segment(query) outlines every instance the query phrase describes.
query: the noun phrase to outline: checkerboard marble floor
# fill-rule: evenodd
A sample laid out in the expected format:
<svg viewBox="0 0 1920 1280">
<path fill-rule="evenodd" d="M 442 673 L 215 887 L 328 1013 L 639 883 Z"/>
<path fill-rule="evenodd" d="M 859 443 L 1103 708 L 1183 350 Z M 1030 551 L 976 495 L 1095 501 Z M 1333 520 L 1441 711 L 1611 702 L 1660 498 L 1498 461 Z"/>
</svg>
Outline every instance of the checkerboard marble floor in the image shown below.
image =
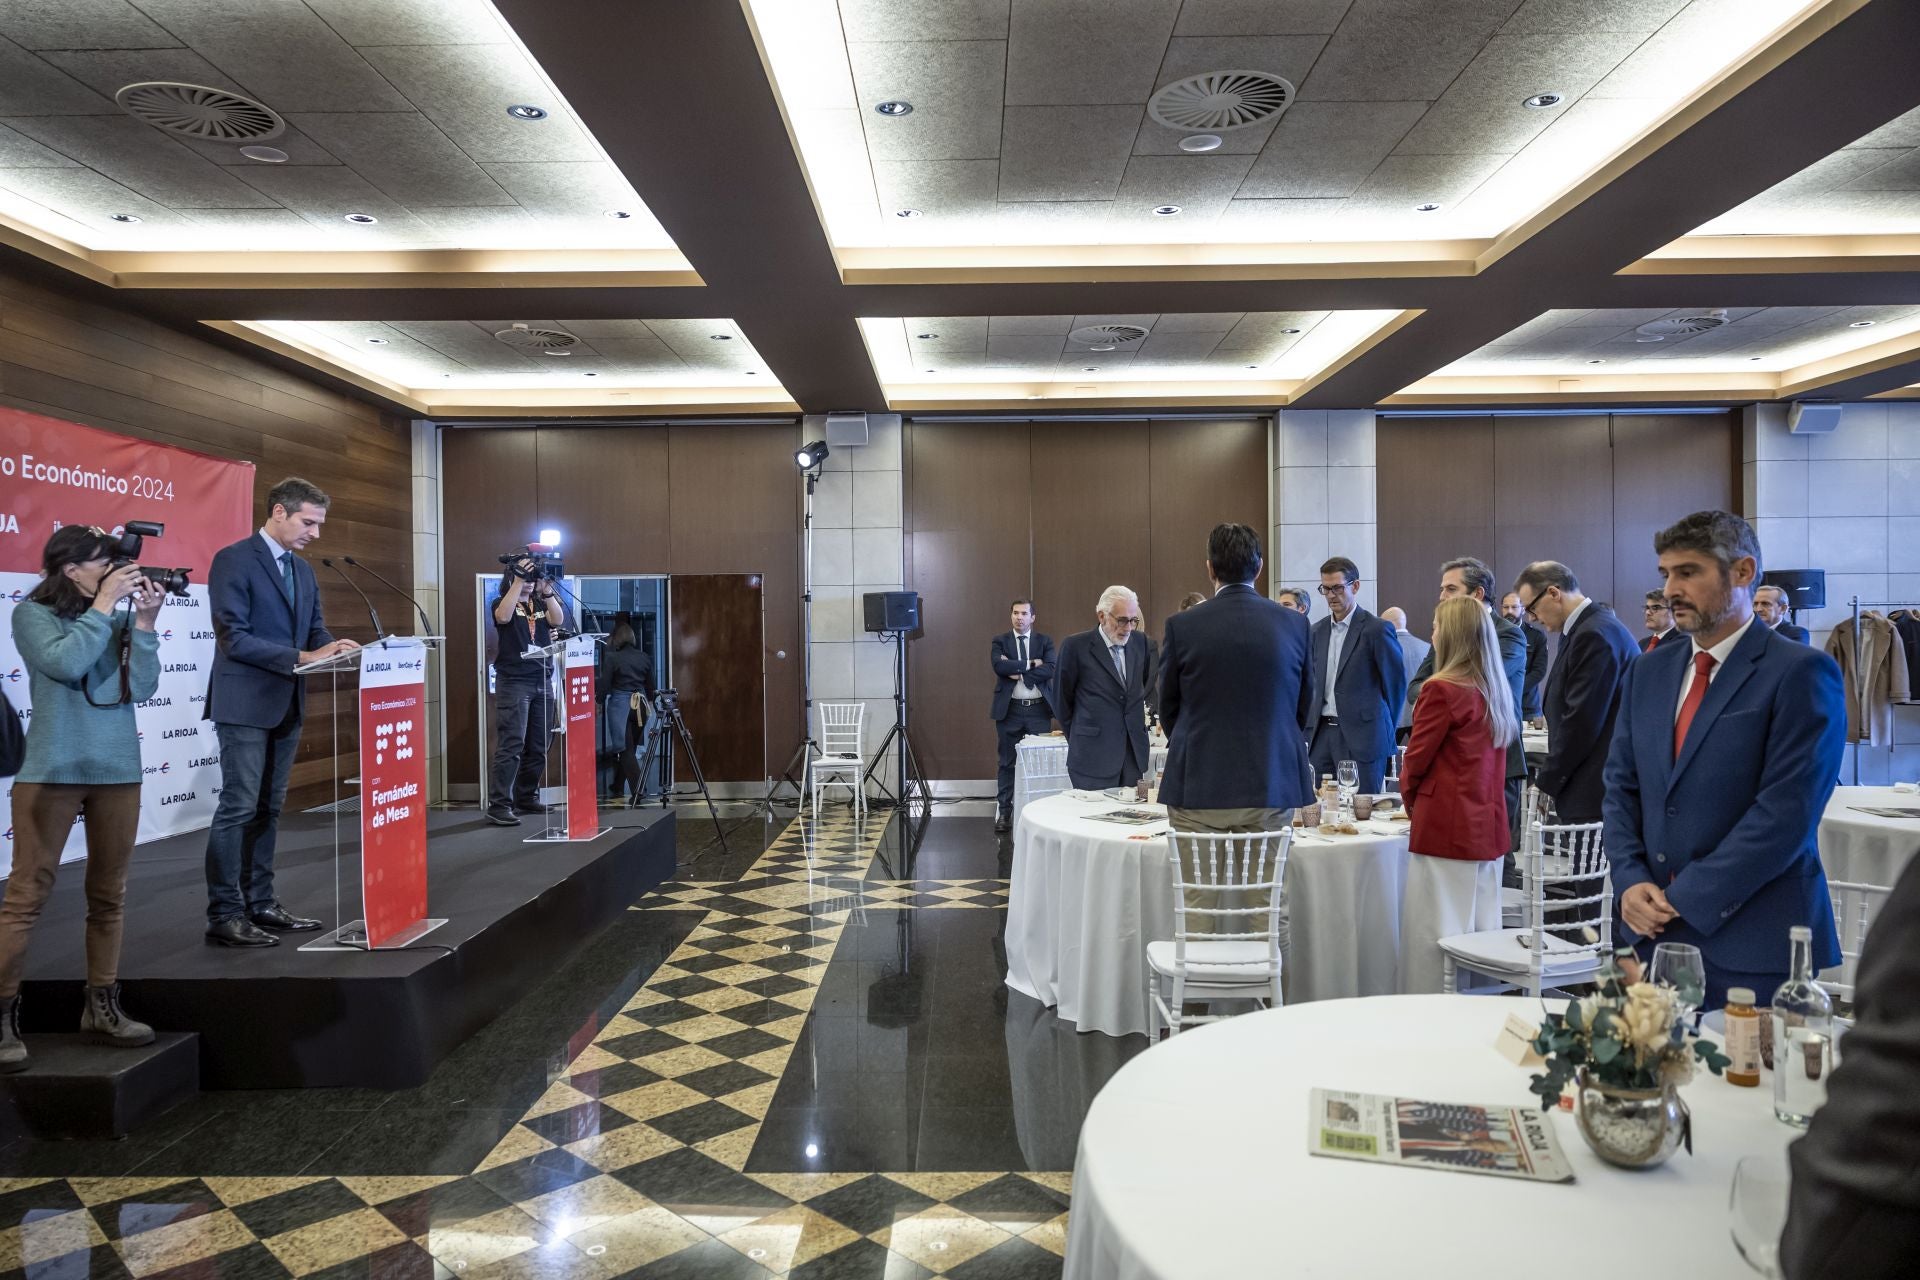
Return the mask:
<svg viewBox="0 0 1920 1280">
<path fill-rule="evenodd" d="M 998 1167 L 958 1170 L 941 1163 L 933 1121 L 892 1167 L 827 1167 L 767 1125 L 783 1086 L 807 1101 L 826 1078 L 821 1049 L 834 1027 L 880 1025 L 898 1013 L 912 1024 L 918 1008 L 814 1009 L 838 998 L 829 974 L 857 973 L 869 951 L 834 962 L 843 937 L 902 938 L 900 964 L 910 967 L 912 923 L 963 911 L 1004 922 L 1007 882 L 978 856 L 939 852 L 922 861 L 942 877 L 889 879 L 916 858 L 875 856 L 888 826 L 833 809 L 819 821 L 797 816 L 738 879 L 672 881 L 632 906 L 634 912 L 697 913 L 699 920 L 618 1011 L 571 1048 L 563 1069 L 470 1172 L 411 1176 L 325 1176 L 325 1157 L 300 1177 L 215 1177 L 154 1161 L 151 1176 L 0 1178 L 0 1272 L 36 1280 L 325 1277 L 795 1277 L 1048 1277 L 1060 1274 L 1071 1182 L 1067 1171 L 1036 1169 L 1010 1144 Z M 992 1024 L 1007 1004 L 988 964 L 948 987 L 957 1015 Z M 825 1127 L 821 1141 L 844 1151 L 827 1109 L 791 1111 Z M 879 1092 L 902 1072 L 875 1072 Z M 1099 1079 L 1124 1059 L 1108 1054 Z M 1071 1153 L 1070 1135 L 1050 1150 Z"/>
</svg>

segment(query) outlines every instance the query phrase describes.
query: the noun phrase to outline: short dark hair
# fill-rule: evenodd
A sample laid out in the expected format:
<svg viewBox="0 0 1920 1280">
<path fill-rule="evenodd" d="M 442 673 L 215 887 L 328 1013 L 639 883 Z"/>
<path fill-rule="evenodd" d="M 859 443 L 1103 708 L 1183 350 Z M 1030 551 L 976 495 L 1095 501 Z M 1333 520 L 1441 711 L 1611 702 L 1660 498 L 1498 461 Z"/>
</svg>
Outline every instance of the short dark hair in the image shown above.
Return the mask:
<svg viewBox="0 0 1920 1280">
<path fill-rule="evenodd" d="M 311 505 L 325 510 L 330 504 L 330 497 L 315 485 L 299 477 L 287 477 L 276 484 L 270 491 L 267 498 L 267 512 L 270 516 L 275 506 L 281 506 L 290 515 L 298 511 L 302 506 Z"/>
<path fill-rule="evenodd" d="M 1261 545 L 1257 534 L 1249 525 L 1233 523 L 1216 524 L 1209 535 L 1206 554 L 1215 578 L 1223 584 L 1241 584 L 1251 582 L 1259 573 L 1263 560 Z"/>
<path fill-rule="evenodd" d="M 1709 554 L 1726 573 L 1736 559 L 1751 557 L 1755 562 L 1756 586 L 1763 565 L 1760 544 L 1751 526 L 1742 517 L 1720 510 L 1694 512 L 1656 534 L 1653 541 L 1656 555 L 1671 551 L 1695 551 Z"/>
<path fill-rule="evenodd" d="M 1491 568 L 1478 558 L 1468 556 L 1450 559 L 1439 566 L 1442 577 L 1449 571 L 1460 570 L 1469 595 L 1477 591 L 1489 602 L 1494 600 L 1495 579 Z"/>
<path fill-rule="evenodd" d="M 1536 599 L 1548 589 L 1557 587 L 1564 592 L 1578 593 L 1580 589 L 1578 581 L 1570 569 L 1562 563 L 1553 561 L 1537 561 L 1526 566 L 1516 580 L 1512 594 L 1517 596 L 1519 587 L 1524 584 L 1531 589 Z"/>
<path fill-rule="evenodd" d="M 1180 606 L 1181 611 L 1206 603 L 1208 598 L 1203 592 L 1191 592 L 1183 599 Z"/>
<path fill-rule="evenodd" d="M 1037 609 L 1031 599 L 1016 599 L 1011 601 L 1009 607 L 1010 609 L 1024 604 L 1028 607 L 1029 611 L 1037 614 Z"/>
<path fill-rule="evenodd" d="M 1319 574 L 1340 573 L 1349 584 L 1358 580 L 1359 576 L 1358 566 L 1350 559 L 1340 556 L 1328 558 L 1320 567 Z"/>
<path fill-rule="evenodd" d="M 1653 589 L 1646 592 L 1644 598 L 1644 604 L 1658 604 L 1664 607 L 1668 607 L 1664 589 Z"/>
<path fill-rule="evenodd" d="M 42 579 L 29 593 L 25 599 L 45 606 L 63 619 L 78 618 L 93 602 L 63 573 L 66 566 L 85 563 L 104 554 L 103 536 L 86 525 L 65 525 L 54 532 L 43 547 Z"/>
</svg>

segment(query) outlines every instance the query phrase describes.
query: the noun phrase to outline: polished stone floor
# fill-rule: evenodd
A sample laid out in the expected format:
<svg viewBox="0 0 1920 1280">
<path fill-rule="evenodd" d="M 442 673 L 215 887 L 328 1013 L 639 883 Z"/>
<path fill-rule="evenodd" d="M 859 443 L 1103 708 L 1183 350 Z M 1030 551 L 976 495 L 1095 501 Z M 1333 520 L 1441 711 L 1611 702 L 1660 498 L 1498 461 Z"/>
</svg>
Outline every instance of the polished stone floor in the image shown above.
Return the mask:
<svg viewBox="0 0 1920 1280">
<path fill-rule="evenodd" d="M 15 1135 L 0 1148 L 0 1273 L 44 1280 L 287 1277 L 872 1277 L 1046 1277 L 1059 1275 L 1078 1126 L 1095 1090 L 1145 1042 L 1077 1034 L 1002 983 L 1009 846 L 986 818 L 932 817 L 913 826 L 833 808 L 817 824 L 789 815 L 728 821 L 728 853 L 711 845 L 712 823 L 681 813 L 682 877 L 646 896 L 550 979 L 461 1048 L 418 1090 L 202 1094 L 121 1143 L 40 1143 Z"/>
</svg>

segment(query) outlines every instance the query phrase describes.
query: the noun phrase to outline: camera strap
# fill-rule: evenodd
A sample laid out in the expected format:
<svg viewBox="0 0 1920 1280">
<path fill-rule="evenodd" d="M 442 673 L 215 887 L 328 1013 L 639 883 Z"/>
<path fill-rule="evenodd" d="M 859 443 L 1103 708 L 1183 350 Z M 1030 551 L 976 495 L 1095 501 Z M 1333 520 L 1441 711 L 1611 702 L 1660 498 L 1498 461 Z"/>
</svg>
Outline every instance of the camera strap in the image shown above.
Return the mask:
<svg viewBox="0 0 1920 1280">
<path fill-rule="evenodd" d="M 128 602 L 126 625 L 120 629 L 118 640 L 118 666 L 119 688 L 118 696 L 113 702 L 101 703 L 95 700 L 91 691 L 87 687 L 87 676 L 83 674 L 81 682 L 82 691 L 90 705 L 102 709 L 108 709 L 124 704 L 129 700 L 131 691 L 130 672 L 130 660 L 133 626 L 132 605 Z"/>
</svg>

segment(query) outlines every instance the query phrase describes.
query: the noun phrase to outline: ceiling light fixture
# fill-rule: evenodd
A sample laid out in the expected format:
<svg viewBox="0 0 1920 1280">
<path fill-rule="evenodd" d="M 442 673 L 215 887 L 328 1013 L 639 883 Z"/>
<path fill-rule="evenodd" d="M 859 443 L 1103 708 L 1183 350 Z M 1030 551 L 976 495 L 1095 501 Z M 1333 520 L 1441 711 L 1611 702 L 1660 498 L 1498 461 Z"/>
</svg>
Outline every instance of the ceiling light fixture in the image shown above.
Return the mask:
<svg viewBox="0 0 1920 1280">
<path fill-rule="evenodd" d="M 932 340 L 937 339 L 940 335 L 936 333 L 921 333 L 916 335 L 916 340 Z"/>
<path fill-rule="evenodd" d="M 912 103 L 902 100 L 886 100 L 875 105 L 874 109 L 876 113 L 892 118 L 902 117 L 911 113 L 914 109 Z"/>
<path fill-rule="evenodd" d="M 744 371 L 746 376 L 757 376 L 757 371 L 749 369 Z"/>
<path fill-rule="evenodd" d="M 629 219 L 633 216 L 631 212 L 624 210 L 615 209 L 605 210 L 604 216 L 612 220 L 625 220 Z"/>
<path fill-rule="evenodd" d="M 1155 207 L 1150 211 L 1157 216 L 1167 217 L 1177 215 L 1182 212 L 1182 206 L 1166 204 Z"/>
<path fill-rule="evenodd" d="M 1415 211 L 1420 212 L 1427 213 L 1438 211 L 1442 206 L 1438 203 L 1429 202 L 1415 206 Z"/>
<path fill-rule="evenodd" d="M 1282 335 L 1297 335 L 1303 331 L 1297 327 L 1289 327 L 1281 330 Z"/>
<path fill-rule="evenodd" d="M 1662 335 L 1652 334 L 1643 334 L 1636 337 L 1636 342 L 1644 344 L 1661 342 L 1665 340 Z"/>
<path fill-rule="evenodd" d="M 376 216 L 364 213 L 351 213 L 344 216 L 344 220 L 359 225 L 368 225 L 375 224 L 378 220 Z"/>
<path fill-rule="evenodd" d="M 922 216 L 922 211 L 912 208 L 903 208 L 896 211 L 895 216 L 904 219 L 918 218 Z"/>
<path fill-rule="evenodd" d="M 1848 325 L 1849 328 L 1861 328 L 1870 327 L 1876 323 L 1872 320 L 1862 320 L 1853 322 Z"/>
<path fill-rule="evenodd" d="M 1243 367 L 1249 370 L 1257 370 L 1260 366 L 1256 364 L 1249 364 Z"/>
<path fill-rule="evenodd" d="M 1534 109 L 1544 109 L 1559 105 L 1563 100 L 1563 94 L 1549 91 L 1536 94 L 1523 100 L 1523 106 Z"/>
<path fill-rule="evenodd" d="M 1116 346 L 1111 344 L 1105 345 L 1095 345 L 1088 347 L 1091 352 L 1104 352 L 1116 350 Z"/>
<path fill-rule="evenodd" d="M 596 372 L 591 371 L 587 371 L 582 375 L 590 378 L 598 376 Z"/>
<path fill-rule="evenodd" d="M 1586 364 L 1591 365 L 1598 365 L 1606 363 L 1603 359 L 1596 358 L 1585 361 Z"/>
<path fill-rule="evenodd" d="M 1761 356 L 1748 357 L 1749 362 L 1757 362 L 1762 361 L 1767 357 Z"/>
<path fill-rule="evenodd" d="M 285 163 L 289 158 L 288 153 L 276 147 L 257 145 L 239 147 L 239 155 L 258 162 L 276 164 Z"/>
<path fill-rule="evenodd" d="M 733 340 L 730 334 L 719 333 L 709 335 L 710 340 L 725 341 Z"/>
<path fill-rule="evenodd" d="M 142 222 L 141 217 L 131 214 L 121 213 L 110 215 L 110 219 L 116 222 L 126 224 L 136 224 Z"/>
<path fill-rule="evenodd" d="M 934 369 L 927 369 L 922 372 L 929 374 L 933 374 L 938 371 Z"/>
<path fill-rule="evenodd" d="M 368 344 L 375 345 L 387 345 L 389 340 L 378 337 L 370 337 L 365 340 Z"/>
<path fill-rule="evenodd" d="M 546 118 L 548 113 L 544 108 L 527 104 L 515 104 L 506 108 L 507 114 L 513 118 L 525 121 L 536 121 Z"/>
<path fill-rule="evenodd" d="M 573 353 L 570 348 L 549 348 L 543 350 L 543 354 L 550 356 L 557 356 L 564 357 L 571 356 Z"/>
<path fill-rule="evenodd" d="M 1100 368 L 1097 366 L 1087 366 L 1082 369 L 1083 372 L 1097 372 Z"/>
<path fill-rule="evenodd" d="M 1214 151 L 1223 145 L 1222 138 L 1214 134 L 1194 134 L 1181 139 L 1178 145 L 1181 151 L 1188 153 L 1204 153 Z"/>
</svg>

